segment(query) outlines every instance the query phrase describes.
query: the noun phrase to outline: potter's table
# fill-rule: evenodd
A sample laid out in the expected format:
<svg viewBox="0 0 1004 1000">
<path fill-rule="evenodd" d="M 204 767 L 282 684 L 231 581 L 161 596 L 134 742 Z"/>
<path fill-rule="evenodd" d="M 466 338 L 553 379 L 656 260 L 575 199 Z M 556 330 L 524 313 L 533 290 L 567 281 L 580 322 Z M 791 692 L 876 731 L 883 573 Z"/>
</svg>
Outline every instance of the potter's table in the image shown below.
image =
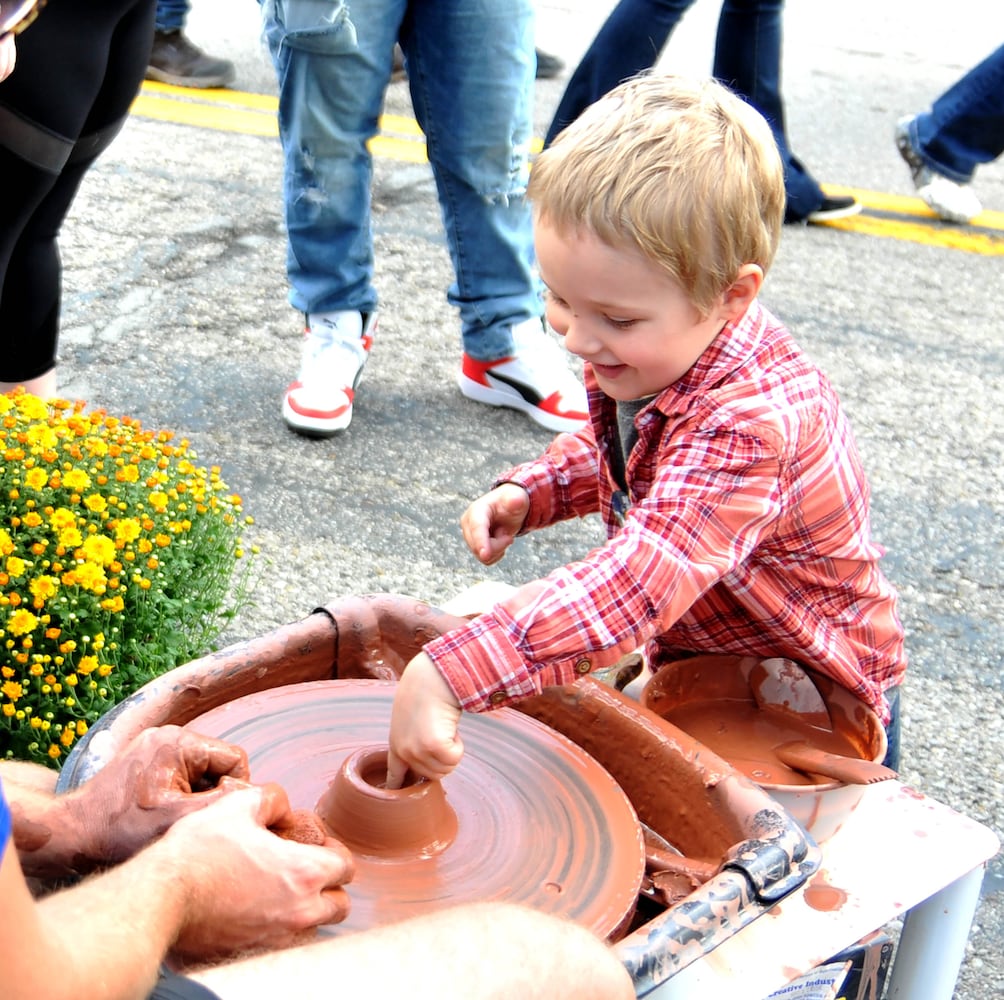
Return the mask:
<svg viewBox="0 0 1004 1000">
<path fill-rule="evenodd" d="M 645 995 L 660 1000 L 699 997 L 704 1000 L 761 1000 L 890 921 L 907 914 L 887 986 L 887 1000 L 951 1000 L 979 895 L 985 863 L 1001 846 L 991 830 L 894 780 L 870 785 L 856 810 L 837 833 L 822 845 L 822 866 L 807 884 L 715 949 Z"/>
</svg>

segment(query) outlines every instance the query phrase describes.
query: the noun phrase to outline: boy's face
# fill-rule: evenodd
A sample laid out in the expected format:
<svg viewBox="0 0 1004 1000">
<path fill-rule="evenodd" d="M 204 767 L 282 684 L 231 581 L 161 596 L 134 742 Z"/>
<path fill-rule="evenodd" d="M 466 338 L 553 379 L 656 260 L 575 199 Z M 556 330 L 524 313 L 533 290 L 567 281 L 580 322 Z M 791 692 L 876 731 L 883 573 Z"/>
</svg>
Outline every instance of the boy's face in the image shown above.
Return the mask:
<svg viewBox="0 0 1004 1000">
<path fill-rule="evenodd" d="M 626 400 L 654 395 L 681 378 L 709 346 L 732 314 L 718 301 L 708 317 L 702 318 L 678 283 L 633 249 L 611 247 L 586 229 L 561 233 L 539 217 L 535 229 L 535 248 L 541 276 L 547 288 L 546 316 L 553 329 L 564 337 L 566 349 L 590 363 L 601 389 L 613 399 Z"/>
</svg>

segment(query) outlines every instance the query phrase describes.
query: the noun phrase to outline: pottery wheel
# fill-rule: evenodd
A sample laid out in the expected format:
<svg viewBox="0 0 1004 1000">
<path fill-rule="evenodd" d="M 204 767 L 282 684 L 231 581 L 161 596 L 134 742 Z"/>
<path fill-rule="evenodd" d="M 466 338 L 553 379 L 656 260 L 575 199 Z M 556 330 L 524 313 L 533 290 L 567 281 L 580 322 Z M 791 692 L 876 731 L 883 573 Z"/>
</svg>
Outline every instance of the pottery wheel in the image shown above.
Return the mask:
<svg viewBox="0 0 1004 1000">
<path fill-rule="evenodd" d="M 503 709 L 484 715 L 464 714 L 459 729 L 466 750 L 460 765 L 441 783 L 448 804 L 456 815 L 455 835 L 440 851 L 391 857 L 369 853 L 355 845 L 356 875 L 348 890 L 353 905 L 347 920 L 326 931 L 360 930 L 464 901 L 505 899 L 566 916 L 604 936 L 613 936 L 631 919 L 644 869 L 644 847 L 637 818 L 627 797 L 605 769 L 565 736 L 516 711 Z M 187 728 L 243 746 L 248 755 L 254 782 L 278 782 L 286 791 L 294 809 L 314 809 L 345 762 L 357 751 L 377 744 L 386 748 L 394 682 L 334 680 L 289 685 L 237 699 L 190 721 Z"/>
</svg>

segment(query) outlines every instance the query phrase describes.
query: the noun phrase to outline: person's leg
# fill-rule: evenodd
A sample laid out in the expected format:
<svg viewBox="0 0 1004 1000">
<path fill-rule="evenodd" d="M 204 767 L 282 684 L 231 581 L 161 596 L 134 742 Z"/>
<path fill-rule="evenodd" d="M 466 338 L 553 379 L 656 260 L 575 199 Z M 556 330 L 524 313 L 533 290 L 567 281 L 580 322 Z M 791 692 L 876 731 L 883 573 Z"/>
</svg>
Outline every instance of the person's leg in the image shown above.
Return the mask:
<svg viewBox="0 0 1004 1000">
<path fill-rule="evenodd" d="M 804 220 L 823 205 L 824 195 L 819 185 L 790 149 L 786 133 L 784 106 L 781 91 L 781 72 L 784 0 L 723 0 L 717 31 L 713 75 L 733 89 L 763 115 L 772 129 L 784 166 L 786 194 L 786 221 Z"/>
<path fill-rule="evenodd" d="M 373 254 L 371 230 L 372 159 L 366 144 L 377 131 L 384 92 L 390 77 L 393 45 L 403 6 L 398 0 L 359 0 L 352 5 L 352 22 L 340 0 L 263 0 L 265 31 L 279 83 L 278 121 L 284 161 L 283 198 L 288 240 L 287 271 L 290 284 L 289 303 L 305 314 L 347 310 L 371 313 L 377 308 L 377 295 L 373 285 Z"/>
<path fill-rule="evenodd" d="M 533 8 L 530 0 L 413 0 L 401 32 L 415 114 L 425 133 L 455 277 L 447 298 L 460 312 L 463 354 L 458 381 L 463 394 L 480 402 L 517 408 L 553 431 L 577 429 L 586 418 L 585 392 L 542 325 L 543 305 L 534 265 L 531 213 L 527 198 L 534 84 Z"/>
<path fill-rule="evenodd" d="M 673 29 L 694 0 L 620 0 L 599 31 L 570 78 L 545 138 L 546 148 L 563 128 L 573 121 L 589 106 L 622 81 L 654 66 Z"/>
<path fill-rule="evenodd" d="M 235 76 L 235 65 L 229 60 L 209 55 L 190 40 L 184 31 L 190 8 L 190 0 L 157 0 L 155 31 L 146 75 L 149 79 L 174 85 L 199 88 L 224 87 L 231 83 Z"/>
<path fill-rule="evenodd" d="M 534 71 L 533 12 L 531 0 L 419 0 L 405 25 L 401 40 L 409 65 L 409 80 L 416 116 L 425 133 L 455 275 L 447 297 L 460 311 L 464 350 L 481 361 L 504 357 L 512 349 L 511 326 L 543 313 L 533 266 L 532 223 L 525 191 L 529 173 Z"/>
<path fill-rule="evenodd" d="M 376 327 L 377 294 L 373 285 L 373 250 L 371 228 L 372 159 L 366 143 L 377 131 L 384 93 L 391 76 L 393 47 L 406 0 L 357 0 L 351 22 L 341 0 L 263 0 L 264 28 L 279 82 L 279 127 L 284 159 L 283 195 L 288 242 L 287 263 L 291 304 L 307 316 L 299 373 L 284 395 L 282 412 L 286 424 L 302 435 L 325 437 L 347 428 L 352 420 L 355 390 L 370 352 Z"/>
<path fill-rule="evenodd" d="M 993 161 L 1004 153 L 1004 46 L 1003 45 L 968 72 L 934 102 L 929 112 L 917 115 L 910 126 L 910 136 L 915 150 L 928 167 L 960 184 L 969 183 L 979 165 Z"/>
<path fill-rule="evenodd" d="M 59 319 L 61 270 L 57 242 L 58 232 L 86 171 L 119 130 L 142 79 L 151 37 L 154 11 L 154 0 L 108 0 L 83 7 L 72 3 L 50 4 L 43 20 L 19 38 L 19 72 L 0 85 L 0 112 L 8 121 L 0 139 L 0 162 L 6 182 L 15 184 L 20 196 L 0 209 L 0 265 L 2 271 L 0 326 L 4 337 L 0 374 L 4 383 L 25 384 L 30 391 L 51 394 L 55 391 L 54 371 Z M 47 87 L 37 85 L 43 70 Z M 74 58 L 60 58 L 59 52 L 74 53 Z"/>
<path fill-rule="evenodd" d="M 887 741 L 887 753 L 882 763 L 894 770 L 899 770 L 901 758 L 901 688 L 898 686 L 885 691 L 885 698 L 890 710 L 890 720 L 886 727 Z"/>
<path fill-rule="evenodd" d="M 190 7 L 190 0 L 157 0 L 155 24 L 156 31 L 161 32 L 179 31 L 184 29 Z"/>
</svg>

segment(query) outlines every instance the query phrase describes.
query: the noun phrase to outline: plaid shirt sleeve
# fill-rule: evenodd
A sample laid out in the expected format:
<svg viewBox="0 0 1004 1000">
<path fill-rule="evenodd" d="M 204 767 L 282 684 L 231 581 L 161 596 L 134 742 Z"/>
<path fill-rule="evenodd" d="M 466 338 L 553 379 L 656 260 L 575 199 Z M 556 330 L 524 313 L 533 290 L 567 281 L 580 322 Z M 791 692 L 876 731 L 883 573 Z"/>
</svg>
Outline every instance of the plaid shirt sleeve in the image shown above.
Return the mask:
<svg viewBox="0 0 1004 1000">
<path fill-rule="evenodd" d="M 663 472 L 649 497 L 630 511 L 624 528 L 606 545 L 526 586 L 470 625 L 443 636 L 426 647 L 465 709 L 479 711 L 511 703 L 553 684 L 566 683 L 580 675 L 610 665 L 673 623 L 700 595 L 747 556 L 778 512 L 777 460 L 755 439 L 732 433 L 724 437 L 698 435 L 674 450 L 675 462 Z M 542 466 L 535 462 L 511 478 L 527 487 L 532 497 L 548 496 Z M 574 510 L 574 504 L 541 502 L 536 514 Z M 556 492 L 569 497 L 577 494 L 563 485 Z M 706 471 L 714 449 L 714 472 Z"/>
</svg>

